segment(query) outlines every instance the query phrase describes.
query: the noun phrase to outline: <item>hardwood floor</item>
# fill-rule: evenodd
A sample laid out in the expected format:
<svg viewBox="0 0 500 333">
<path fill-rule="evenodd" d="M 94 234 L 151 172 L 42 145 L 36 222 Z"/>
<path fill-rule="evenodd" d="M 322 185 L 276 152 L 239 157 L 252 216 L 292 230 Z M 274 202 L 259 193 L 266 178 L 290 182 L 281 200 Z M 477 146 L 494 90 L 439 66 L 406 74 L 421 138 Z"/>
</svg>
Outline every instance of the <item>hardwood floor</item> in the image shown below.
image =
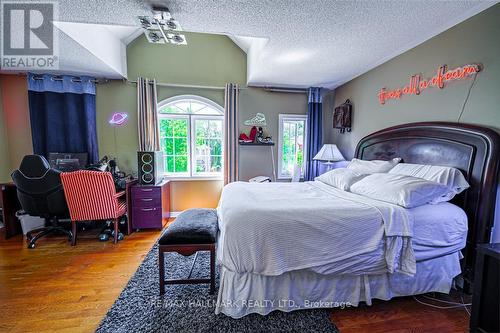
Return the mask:
<svg viewBox="0 0 500 333">
<path fill-rule="evenodd" d="M 403 298 L 395 298 L 389 301 L 381 301 L 375 300 L 371 306 L 362 305 L 356 308 L 353 307 L 349 308 L 332 310 L 331 320 L 335 323 L 341 333 L 358 333 L 362 332 L 377 333 L 463 333 L 468 332 L 469 316 L 464 307 L 448 309 L 438 309 L 420 304 L 411 297 L 405 297 Z M 452 292 L 450 295 L 438 294 L 434 297 L 444 300 L 456 302 L 461 302 L 460 295 L 456 292 Z M 427 299 L 420 295 L 416 298 L 427 303 L 442 306 L 447 306 L 447 304 L 440 303 Z M 470 296 L 464 298 L 465 303 L 470 303 Z"/>
<path fill-rule="evenodd" d="M 95 233 L 80 233 L 77 247 L 71 247 L 64 237 L 51 237 L 41 240 L 34 251 L 27 249 L 20 236 L 5 241 L 4 236 L 0 231 L 0 332 L 93 332 L 144 258 L 159 235 L 158 231 L 143 231 L 129 236 L 123 241 L 115 245 L 110 241 L 104 243 L 97 241 Z M 451 309 L 436 309 L 421 305 L 411 298 L 394 299 L 388 302 L 376 301 L 374 305 L 332 310 L 331 319 L 337 326 L 341 333 L 362 332 L 379 333 L 417 333 L 424 332 L 449 333 L 467 332 L 469 317 L 463 308 Z M 456 297 L 451 298 L 455 301 L 460 299 Z"/>
<path fill-rule="evenodd" d="M 96 232 L 80 232 L 77 246 L 72 248 L 64 237 L 52 237 L 41 239 L 37 244 L 37 248 L 31 250 L 26 248 L 20 235 L 4 241 L 4 235 L 0 231 L 0 332 L 94 332 L 103 317 L 119 295 L 150 249 L 159 235 L 159 231 L 141 231 L 132 234 L 116 245 L 111 242 L 98 242 Z"/>
</svg>

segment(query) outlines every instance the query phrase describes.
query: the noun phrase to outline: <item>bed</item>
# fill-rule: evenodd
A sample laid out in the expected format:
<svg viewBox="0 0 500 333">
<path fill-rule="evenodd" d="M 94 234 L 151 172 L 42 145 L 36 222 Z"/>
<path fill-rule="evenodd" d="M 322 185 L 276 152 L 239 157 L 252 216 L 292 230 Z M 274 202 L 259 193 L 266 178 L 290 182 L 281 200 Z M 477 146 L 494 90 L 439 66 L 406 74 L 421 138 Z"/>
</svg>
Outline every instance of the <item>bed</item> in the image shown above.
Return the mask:
<svg viewBox="0 0 500 333">
<path fill-rule="evenodd" d="M 253 184 L 239 182 L 230 184 L 224 188 L 218 208 L 220 230 L 217 253 L 218 261 L 221 265 L 221 277 L 216 312 L 236 318 L 252 313 L 267 314 L 273 310 L 289 311 L 311 308 L 329 308 L 346 304 L 356 305 L 363 301 L 370 305 L 373 298 L 385 300 L 395 297 L 431 292 L 449 292 L 455 277 L 462 273 L 466 288 L 473 280 L 473 258 L 476 244 L 488 241 L 493 221 L 498 172 L 499 136 L 493 131 L 476 126 L 434 122 L 407 124 L 385 129 L 367 136 L 358 143 L 355 156 L 367 160 L 400 157 L 407 163 L 452 166 L 462 171 L 471 187 L 451 202 L 408 209 L 333 188 L 320 182 Z"/>
</svg>

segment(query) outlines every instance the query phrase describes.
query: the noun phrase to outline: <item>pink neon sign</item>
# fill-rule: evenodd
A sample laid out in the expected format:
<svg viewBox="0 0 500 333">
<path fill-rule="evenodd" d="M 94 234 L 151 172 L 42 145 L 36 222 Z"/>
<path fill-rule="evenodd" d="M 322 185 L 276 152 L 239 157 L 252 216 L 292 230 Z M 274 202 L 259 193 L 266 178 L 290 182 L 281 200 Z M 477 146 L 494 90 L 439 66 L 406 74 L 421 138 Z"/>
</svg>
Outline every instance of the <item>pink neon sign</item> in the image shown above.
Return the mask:
<svg viewBox="0 0 500 333">
<path fill-rule="evenodd" d="M 442 90 L 445 86 L 445 83 L 449 81 L 465 79 L 482 70 L 482 66 L 478 64 L 470 64 L 450 70 L 447 70 L 447 66 L 445 65 L 439 67 L 436 75 L 429 79 L 425 79 L 419 73 L 411 76 L 409 84 L 403 87 L 392 90 L 388 90 L 384 87 L 379 91 L 378 96 L 379 102 L 383 105 L 387 100 L 400 98 L 404 95 L 419 95 L 424 90 L 431 87 L 438 87 Z"/>
<path fill-rule="evenodd" d="M 121 126 L 125 124 L 127 122 L 128 118 L 128 114 L 123 112 L 115 112 L 112 116 L 109 121 L 109 124 L 115 126 Z"/>
</svg>

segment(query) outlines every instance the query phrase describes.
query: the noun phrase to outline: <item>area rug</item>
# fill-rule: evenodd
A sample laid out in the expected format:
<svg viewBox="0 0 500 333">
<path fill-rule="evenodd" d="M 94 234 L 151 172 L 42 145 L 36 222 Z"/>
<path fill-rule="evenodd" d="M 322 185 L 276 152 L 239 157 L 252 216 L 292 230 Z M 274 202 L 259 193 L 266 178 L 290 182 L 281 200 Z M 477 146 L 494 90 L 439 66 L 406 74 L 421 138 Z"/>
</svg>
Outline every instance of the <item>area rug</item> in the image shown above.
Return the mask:
<svg viewBox="0 0 500 333">
<path fill-rule="evenodd" d="M 287 313 L 275 311 L 266 316 L 255 314 L 249 315 L 239 319 L 233 319 L 223 314 L 216 315 L 214 308 L 217 296 L 209 294 L 208 284 L 194 285 L 176 285 L 166 286 L 166 292 L 164 296 L 159 296 L 157 244 L 147 255 L 143 262 L 102 321 L 96 332 L 102 333 L 133 332 L 283 332 L 339 332 L 329 319 L 330 310 L 317 309 L 303 310 Z M 168 278 L 185 277 L 189 272 L 193 257 L 184 257 L 175 253 L 168 253 L 166 257 L 166 274 Z M 207 252 L 200 252 L 193 273 L 192 277 L 206 277 L 209 271 L 209 257 Z"/>
</svg>

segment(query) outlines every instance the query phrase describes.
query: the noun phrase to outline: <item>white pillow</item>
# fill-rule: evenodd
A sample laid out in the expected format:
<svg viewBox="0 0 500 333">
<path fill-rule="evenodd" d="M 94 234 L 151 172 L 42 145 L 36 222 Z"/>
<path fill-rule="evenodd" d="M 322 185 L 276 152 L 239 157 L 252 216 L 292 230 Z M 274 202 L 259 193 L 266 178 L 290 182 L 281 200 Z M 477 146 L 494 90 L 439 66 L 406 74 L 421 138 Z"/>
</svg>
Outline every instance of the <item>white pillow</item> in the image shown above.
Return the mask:
<svg viewBox="0 0 500 333">
<path fill-rule="evenodd" d="M 419 178 L 409 176 L 386 173 L 376 173 L 368 176 L 353 184 L 350 189 L 351 192 L 371 198 L 391 203 L 407 208 L 415 207 L 427 204 L 439 197 L 444 195 L 449 192 L 448 187 L 444 185 Z"/>
<path fill-rule="evenodd" d="M 353 158 L 347 167 L 347 168 L 360 174 L 384 173 L 388 172 L 390 170 L 397 164 L 401 161 L 401 158 L 394 158 L 390 160 L 386 161 L 380 160 L 371 160 L 371 161 L 356 159 L 358 158 Z"/>
<path fill-rule="evenodd" d="M 400 163 L 388 172 L 394 174 L 406 175 L 424 179 L 446 185 L 450 191 L 444 196 L 431 203 L 437 203 L 451 200 L 455 195 L 460 193 L 471 186 L 468 183 L 460 170 L 450 167 L 426 165 L 405 163 Z"/>
<path fill-rule="evenodd" d="M 315 178 L 316 181 L 320 181 L 326 184 L 337 188 L 346 191 L 350 189 L 351 185 L 366 176 L 355 172 L 349 169 L 343 168 L 338 168 L 340 169 L 335 169 L 325 173 Z"/>
</svg>

